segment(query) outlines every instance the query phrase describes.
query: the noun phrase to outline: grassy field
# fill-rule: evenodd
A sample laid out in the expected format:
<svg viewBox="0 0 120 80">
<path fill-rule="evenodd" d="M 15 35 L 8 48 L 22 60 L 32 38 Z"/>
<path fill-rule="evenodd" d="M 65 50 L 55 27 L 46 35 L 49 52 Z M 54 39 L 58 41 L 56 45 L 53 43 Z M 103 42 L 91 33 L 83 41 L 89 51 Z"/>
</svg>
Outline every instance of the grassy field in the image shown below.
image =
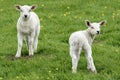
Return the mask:
<svg viewBox="0 0 120 80">
<path fill-rule="evenodd" d="M 120 80 L 120 0 L 0 0 L 0 80 Z M 98 74 L 96 74 L 92 73 L 87 70 L 86 60 L 83 52 L 82 51 L 81 59 L 79 62 L 78 69 L 78 73 L 74 74 L 71 73 L 71 58 L 69 54 L 69 47 L 68 40 L 71 33 L 75 31 L 80 30 L 86 29 L 86 27 L 84 21 L 86 19 L 91 21 L 92 22 L 96 21 L 97 22 L 101 21 L 102 20 L 107 20 L 107 24 L 101 28 L 101 35 L 97 36 L 92 46 L 93 56 L 96 68 L 97 68 Z M 41 33 L 40 33 L 38 49 L 37 53 L 31 58 L 28 57 L 28 52 L 24 43 L 22 51 L 22 57 L 19 59 L 15 59 L 14 57 L 16 53 L 17 47 L 17 35 L 16 26 L 17 20 L 19 16 L 19 11 L 15 10 L 14 4 L 22 4 L 20 5 L 29 4 L 27 5 L 37 4 L 38 6 L 36 10 L 35 11 L 38 15 L 41 21 Z"/>
</svg>

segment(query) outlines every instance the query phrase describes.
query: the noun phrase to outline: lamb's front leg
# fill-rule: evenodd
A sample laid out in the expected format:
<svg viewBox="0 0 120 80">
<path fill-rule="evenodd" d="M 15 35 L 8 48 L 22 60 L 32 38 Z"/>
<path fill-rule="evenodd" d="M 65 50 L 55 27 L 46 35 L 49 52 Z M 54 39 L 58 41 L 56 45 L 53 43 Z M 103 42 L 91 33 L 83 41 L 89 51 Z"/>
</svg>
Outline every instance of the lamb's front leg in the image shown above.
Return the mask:
<svg viewBox="0 0 120 80">
<path fill-rule="evenodd" d="M 28 38 L 28 42 L 29 50 L 29 56 L 33 56 L 34 55 L 33 50 L 33 41 L 34 37 L 33 36 L 35 35 L 31 34 Z"/>
<path fill-rule="evenodd" d="M 18 47 L 17 52 L 15 56 L 17 58 L 21 56 L 21 52 L 23 39 L 23 35 L 19 33 L 18 33 L 17 37 L 18 35 Z"/>
<path fill-rule="evenodd" d="M 95 73 L 97 73 L 95 66 L 93 61 L 92 54 L 91 46 L 89 44 L 85 46 L 84 49 L 86 53 L 87 64 L 87 66 L 88 64 L 87 69 Z"/>
<path fill-rule="evenodd" d="M 28 36 L 25 37 L 25 39 L 27 48 L 29 51 L 29 45 Z"/>
</svg>

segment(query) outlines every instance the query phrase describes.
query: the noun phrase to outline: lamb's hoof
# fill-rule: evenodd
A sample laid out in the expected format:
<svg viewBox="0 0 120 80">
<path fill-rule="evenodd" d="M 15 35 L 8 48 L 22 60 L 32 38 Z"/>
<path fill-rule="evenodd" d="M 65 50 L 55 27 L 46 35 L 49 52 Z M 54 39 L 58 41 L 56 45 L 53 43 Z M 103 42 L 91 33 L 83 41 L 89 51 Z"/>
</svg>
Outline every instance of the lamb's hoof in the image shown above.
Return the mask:
<svg viewBox="0 0 120 80">
<path fill-rule="evenodd" d="M 18 55 L 15 55 L 15 58 L 20 58 L 22 56 Z"/>
<path fill-rule="evenodd" d="M 72 72 L 73 74 L 77 73 L 77 70 L 73 68 L 72 67 Z"/>
<path fill-rule="evenodd" d="M 77 73 L 77 71 L 72 71 L 73 74 Z"/>
<path fill-rule="evenodd" d="M 96 74 L 97 74 L 97 70 L 95 69 L 93 69 L 89 68 L 88 70 Z"/>
<path fill-rule="evenodd" d="M 96 73 L 94 74 L 97 74 L 97 71 L 96 70 L 92 72 Z"/>
<path fill-rule="evenodd" d="M 34 55 L 29 55 L 30 58 L 34 57 L 32 56 Z"/>
</svg>

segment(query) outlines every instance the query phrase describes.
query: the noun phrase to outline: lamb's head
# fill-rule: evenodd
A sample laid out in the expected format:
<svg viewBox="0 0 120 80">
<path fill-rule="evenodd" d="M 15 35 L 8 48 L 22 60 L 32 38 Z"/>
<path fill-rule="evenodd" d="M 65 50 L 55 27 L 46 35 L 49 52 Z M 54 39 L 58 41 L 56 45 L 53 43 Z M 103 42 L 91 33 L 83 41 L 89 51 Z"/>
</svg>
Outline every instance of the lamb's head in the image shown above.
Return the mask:
<svg viewBox="0 0 120 80">
<path fill-rule="evenodd" d="M 36 5 L 29 6 L 27 5 L 22 6 L 20 5 L 16 5 L 16 9 L 20 11 L 20 16 L 25 20 L 29 19 L 30 17 L 30 12 L 36 8 Z"/>
<path fill-rule="evenodd" d="M 102 21 L 98 23 L 94 22 L 95 23 L 91 23 L 89 20 L 85 20 L 86 25 L 88 28 L 89 33 L 93 36 L 96 35 L 100 34 L 100 27 L 106 23 L 106 20 Z"/>
</svg>

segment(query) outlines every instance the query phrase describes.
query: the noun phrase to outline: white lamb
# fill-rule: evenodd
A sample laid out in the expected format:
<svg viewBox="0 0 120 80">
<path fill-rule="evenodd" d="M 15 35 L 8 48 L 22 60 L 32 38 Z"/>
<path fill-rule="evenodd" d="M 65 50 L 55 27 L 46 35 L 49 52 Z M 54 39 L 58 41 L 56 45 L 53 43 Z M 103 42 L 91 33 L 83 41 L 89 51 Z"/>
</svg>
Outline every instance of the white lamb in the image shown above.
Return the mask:
<svg viewBox="0 0 120 80">
<path fill-rule="evenodd" d="M 40 22 L 38 16 L 33 12 L 31 11 L 33 10 L 37 7 L 35 5 L 31 6 L 25 5 L 24 6 L 16 5 L 16 9 L 20 11 L 20 16 L 17 23 L 17 29 L 18 35 L 17 33 L 18 41 L 18 49 L 15 57 L 20 57 L 21 55 L 21 51 L 23 40 L 24 38 L 25 40 L 26 41 L 29 52 L 29 56 L 31 56 L 35 54 L 33 53 L 37 50 L 38 38 L 40 31 Z"/>
<path fill-rule="evenodd" d="M 87 20 L 85 21 L 87 28 L 88 26 L 88 29 L 81 31 L 79 31 L 72 33 L 69 39 L 70 51 L 70 55 L 72 59 L 72 72 L 75 73 L 77 72 L 77 67 L 80 56 L 81 50 L 83 49 L 85 53 L 87 61 L 87 69 L 95 73 L 97 73 L 96 68 L 95 68 L 92 56 L 92 52 L 91 47 L 93 41 L 96 35 L 100 34 L 100 26 L 104 25 L 106 22 L 107 21 L 103 21 L 98 23 L 94 22 L 96 23 L 91 23 L 91 22 Z"/>
</svg>

